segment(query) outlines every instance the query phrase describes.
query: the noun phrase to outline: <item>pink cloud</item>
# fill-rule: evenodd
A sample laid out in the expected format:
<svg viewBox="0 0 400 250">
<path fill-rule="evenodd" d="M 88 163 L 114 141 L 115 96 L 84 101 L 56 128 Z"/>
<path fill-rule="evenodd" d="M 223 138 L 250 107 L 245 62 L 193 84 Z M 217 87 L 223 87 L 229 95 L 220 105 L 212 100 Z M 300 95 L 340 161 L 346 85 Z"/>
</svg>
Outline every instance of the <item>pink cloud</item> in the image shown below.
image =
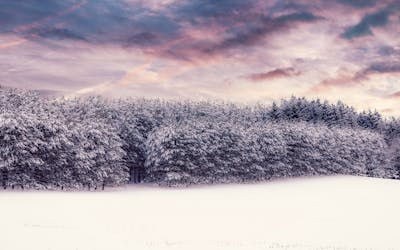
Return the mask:
<svg viewBox="0 0 400 250">
<path fill-rule="evenodd" d="M 262 73 L 251 74 L 251 75 L 246 76 L 246 78 L 252 81 L 256 81 L 255 82 L 273 79 L 277 78 L 292 77 L 300 75 L 302 73 L 297 70 L 291 67 L 289 68 L 280 68 L 270 71 Z"/>
<path fill-rule="evenodd" d="M 17 46 L 26 42 L 27 42 L 27 40 L 22 38 L 21 38 L 11 41 L 0 43 L 0 49 L 3 49 L 15 46 Z"/>
<path fill-rule="evenodd" d="M 389 94 L 389 98 L 400 98 L 400 91 L 398 91 L 394 93 L 390 95 Z"/>
</svg>

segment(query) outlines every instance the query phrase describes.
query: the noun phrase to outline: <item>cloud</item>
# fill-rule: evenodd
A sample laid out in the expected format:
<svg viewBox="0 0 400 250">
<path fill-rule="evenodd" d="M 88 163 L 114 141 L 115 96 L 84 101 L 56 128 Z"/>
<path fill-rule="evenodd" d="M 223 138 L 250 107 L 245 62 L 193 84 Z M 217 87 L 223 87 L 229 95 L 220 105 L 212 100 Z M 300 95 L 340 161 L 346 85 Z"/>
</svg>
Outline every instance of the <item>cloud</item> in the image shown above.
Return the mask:
<svg viewBox="0 0 400 250">
<path fill-rule="evenodd" d="M 300 23 L 312 22 L 321 19 L 311 13 L 305 12 L 300 13 L 294 13 L 273 18 L 269 17 L 263 17 L 259 19 L 256 23 L 251 23 L 243 28 L 238 32 L 225 39 L 221 42 L 209 48 L 207 48 L 205 52 L 209 53 L 213 53 L 233 48 L 240 46 L 248 46 L 255 45 L 266 36 L 277 32 L 287 30 L 293 28 Z"/>
<path fill-rule="evenodd" d="M 400 61 L 396 62 L 386 62 L 374 63 L 372 64 L 364 71 L 366 74 L 371 73 L 400 73 Z"/>
<path fill-rule="evenodd" d="M 169 96 L 210 96 L 242 101 L 263 98 L 280 98 L 294 94 L 325 98 L 341 98 L 362 108 L 369 99 L 369 105 L 397 110 L 398 99 L 386 98 L 390 94 L 397 93 L 399 84 L 399 47 L 400 35 L 397 31 L 400 25 L 398 8 L 400 0 L 339 0 L 329 1 L 285 0 L 119 0 L 59 0 L 0 0 L 0 68 L 0 75 L 3 82 L 11 86 L 45 88 L 66 91 L 92 91 L 96 93 L 112 93 L 126 95 L 162 96 L 165 92 Z M 268 84 L 254 84 L 249 87 L 249 82 L 268 81 Z M 379 103 L 385 98 L 385 106 Z"/>
<path fill-rule="evenodd" d="M 312 87 L 310 91 L 315 93 L 319 92 L 323 92 L 333 87 L 339 87 L 344 88 L 353 87 L 361 84 L 365 81 L 369 80 L 373 75 L 393 74 L 400 73 L 400 62 L 375 62 L 370 64 L 366 67 L 360 70 L 353 72 L 349 71 L 346 69 L 342 70 L 339 74 L 333 77 L 325 79 L 319 83 Z"/>
<path fill-rule="evenodd" d="M 185 1 L 181 4 L 175 5 L 176 9 L 173 13 L 180 18 L 185 20 L 189 20 L 194 23 L 200 22 L 210 18 L 215 18 L 220 20 L 228 17 L 228 19 L 232 18 L 233 16 L 237 16 L 248 13 L 251 8 L 253 8 L 258 1 L 229 0 L 221 0 L 217 1 L 213 0 L 194 0 L 190 1 Z"/>
<path fill-rule="evenodd" d="M 294 28 L 301 23 L 313 22 L 320 19 L 312 13 L 304 10 L 305 8 L 295 4 L 285 4 L 273 3 L 270 8 L 281 7 L 275 12 L 269 13 L 265 2 L 258 0 L 247 1 L 237 0 L 193 0 L 169 1 L 161 7 L 154 8 L 153 4 L 138 0 L 124 1 L 116 1 L 100 0 L 96 1 L 80 0 L 66 0 L 58 3 L 50 0 L 28 0 L 23 2 L 15 1 L 7 1 L 0 4 L 0 13 L 19 17 L 17 21 L 9 20 L 4 20 L 6 24 L 0 27 L 0 33 L 14 33 L 24 38 L 34 40 L 38 38 L 54 40 L 81 40 L 89 43 L 120 46 L 140 49 L 155 55 L 186 60 L 191 57 L 200 57 L 204 58 L 211 55 L 223 53 L 227 50 L 238 47 L 255 46 L 267 35 Z M 217 30 L 215 34 L 216 38 L 212 41 L 207 37 L 198 37 L 188 36 L 192 30 L 202 30 L 207 28 Z"/>
<path fill-rule="evenodd" d="M 363 76 L 358 72 L 354 74 L 340 74 L 334 77 L 330 78 L 328 78 L 315 85 L 310 89 L 310 93 L 320 93 L 325 92 L 334 87 L 338 87 L 343 88 L 353 87 L 356 85 L 361 84 L 362 80 L 366 78 Z"/>
<path fill-rule="evenodd" d="M 291 67 L 289 68 L 278 68 L 274 70 L 262 73 L 258 73 L 249 75 L 244 78 L 246 78 L 252 81 L 256 81 L 255 82 L 273 79 L 278 78 L 291 77 L 300 75 L 302 73 Z"/>
<path fill-rule="evenodd" d="M 53 17 L 67 10 L 72 7 L 73 8 L 79 2 L 70 0 L 62 1 L 40 0 L 29 0 L 21 1 L 5 0 L 0 2 L 0 23 L 2 24 L 0 28 L 0 32 L 11 32 L 14 30 L 24 30 L 25 28 L 29 28 L 29 26 L 34 26 L 48 21 Z"/>
<path fill-rule="evenodd" d="M 389 95 L 388 97 L 391 98 L 400 98 L 400 91 L 398 91 L 394 93 Z"/>
<path fill-rule="evenodd" d="M 364 36 L 373 35 L 371 28 L 372 27 L 381 27 L 386 25 L 392 12 L 390 8 L 385 8 L 371 14 L 369 14 L 363 17 L 359 23 L 346 29 L 344 33 L 341 34 L 341 37 L 345 39 L 351 39 Z"/>
<path fill-rule="evenodd" d="M 377 4 L 378 0 L 336 0 L 340 3 L 345 5 L 350 6 L 357 8 L 364 8 L 374 6 Z"/>
<path fill-rule="evenodd" d="M 143 31 L 145 32 L 141 32 L 134 34 L 127 39 L 126 42 L 126 46 L 144 46 L 142 47 L 154 45 L 162 43 L 162 41 L 160 37 L 157 33 L 149 32 Z"/>
<path fill-rule="evenodd" d="M 66 39 L 73 40 L 80 40 L 82 41 L 87 40 L 85 37 L 79 34 L 68 29 L 62 28 L 51 28 L 49 29 L 33 30 L 31 31 L 31 35 L 44 38 L 60 40 Z"/>
<path fill-rule="evenodd" d="M 4 2 L 3 6 L 5 14 L 10 14 L 18 17 L 17 19 L 13 18 L 4 21 L 4 23 L 0 29 L 0 32 L 7 32 L 29 36 L 36 30 L 45 29 L 50 29 L 64 18 L 73 13 L 86 4 L 87 4 L 87 0 L 77 1 L 64 1 L 58 4 L 45 0 L 40 2 L 40 3 L 34 0 L 29 0 L 21 4 L 13 3 L 15 4 Z"/>
<path fill-rule="evenodd" d="M 37 32 L 40 31 L 50 31 L 60 29 L 68 30 L 68 33 L 82 34 L 80 36 L 87 36 L 93 39 L 99 32 L 103 32 L 103 38 L 113 34 L 113 30 L 121 31 L 117 27 L 126 26 L 128 17 L 135 13 L 123 11 L 128 6 L 120 2 L 115 2 L 103 0 L 94 1 L 84 0 L 68 0 L 62 1 L 40 0 L 14 1 L 5 0 L 0 3 L 0 21 L 2 16 L 10 16 L 10 18 L 4 20 L 0 29 L 0 33 L 12 33 L 28 37 L 31 35 L 42 35 L 47 38 L 48 32 Z M 66 36 L 65 39 L 72 37 Z M 57 35 L 57 39 L 61 38 Z"/>
<path fill-rule="evenodd" d="M 16 39 L 12 41 L 9 41 L 0 43 L 0 49 L 3 49 L 15 46 L 17 46 L 26 42 L 28 41 L 25 39 L 18 38 L 20 39 Z"/>
<path fill-rule="evenodd" d="M 395 56 L 399 55 L 400 57 L 400 50 L 397 49 L 390 46 L 382 46 L 381 48 L 380 46 L 378 53 L 380 54 L 378 55 L 384 56 L 388 56 L 397 55 Z"/>
</svg>

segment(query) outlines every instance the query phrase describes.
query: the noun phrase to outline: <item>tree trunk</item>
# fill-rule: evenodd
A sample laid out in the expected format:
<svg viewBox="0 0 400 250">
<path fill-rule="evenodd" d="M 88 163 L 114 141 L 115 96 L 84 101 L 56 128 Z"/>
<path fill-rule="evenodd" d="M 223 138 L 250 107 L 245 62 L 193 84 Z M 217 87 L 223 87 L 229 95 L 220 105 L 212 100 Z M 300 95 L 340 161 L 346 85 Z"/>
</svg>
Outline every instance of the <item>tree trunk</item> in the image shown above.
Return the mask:
<svg viewBox="0 0 400 250">
<path fill-rule="evenodd" d="M 1 172 L 1 176 L 3 188 L 6 189 L 7 187 L 8 176 L 8 172 L 7 169 L 3 169 Z"/>
</svg>

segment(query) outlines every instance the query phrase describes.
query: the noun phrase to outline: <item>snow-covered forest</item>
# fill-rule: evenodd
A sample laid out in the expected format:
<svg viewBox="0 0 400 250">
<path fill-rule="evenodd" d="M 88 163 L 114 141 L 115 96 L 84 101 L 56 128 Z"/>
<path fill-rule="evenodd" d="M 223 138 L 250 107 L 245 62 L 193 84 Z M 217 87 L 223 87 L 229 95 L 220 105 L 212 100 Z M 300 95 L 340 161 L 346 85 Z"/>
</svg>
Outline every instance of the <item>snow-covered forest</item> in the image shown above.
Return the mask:
<svg viewBox="0 0 400 250">
<path fill-rule="evenodd" d="M 142 99 L 108 99 L 101 97 L 63 98 L 47 98 L 34 91 L 6 88 L 0 88 L 0 182 L 3 188 L 66 189 L 94 189 L 125 184 L 130 181 L 132 168 L 144 168 L 144 182 L 170 186 L 202 183 L 251 182 L 291 176 L 347 174 L 391 178 L 400 178 L 400 119 L 384 118 L 376 111 L 358 112 L 343 103 L 331 104 L 324 101 L 293 97 L 271 105 L 242 105 L 231 103 L 215 102 L 173 101 Z"/>
</svg>

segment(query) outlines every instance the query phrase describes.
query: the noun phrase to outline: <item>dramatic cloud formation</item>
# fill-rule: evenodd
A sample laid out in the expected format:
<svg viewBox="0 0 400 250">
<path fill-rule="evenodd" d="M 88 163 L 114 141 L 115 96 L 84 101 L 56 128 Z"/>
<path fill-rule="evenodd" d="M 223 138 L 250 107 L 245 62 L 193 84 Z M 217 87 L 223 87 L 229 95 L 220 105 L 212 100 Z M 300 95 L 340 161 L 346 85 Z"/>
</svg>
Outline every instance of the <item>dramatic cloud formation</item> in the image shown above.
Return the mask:
<svg viewBox="0 0 400 250">
<path fill-rule="evenodd" d="M 2 0 L 0 4 L 0 85 L 40 89 L 45 93 L 61 92 L 69 95 L 92 94 L 178 98 L 219 98 L 235 101 L 252 102 L 261 100 L 270 101 L 293 95 L 324 98 L 333 101 L 340 99 L 360 109 L 375 108 L 389 115 L 400 115 L 397 96 L 400 90 L 400 0 L 355 0 L 313 1 L 247 0 L 66 0 L 62 1 L 44 0 Z"/>
</svg>

